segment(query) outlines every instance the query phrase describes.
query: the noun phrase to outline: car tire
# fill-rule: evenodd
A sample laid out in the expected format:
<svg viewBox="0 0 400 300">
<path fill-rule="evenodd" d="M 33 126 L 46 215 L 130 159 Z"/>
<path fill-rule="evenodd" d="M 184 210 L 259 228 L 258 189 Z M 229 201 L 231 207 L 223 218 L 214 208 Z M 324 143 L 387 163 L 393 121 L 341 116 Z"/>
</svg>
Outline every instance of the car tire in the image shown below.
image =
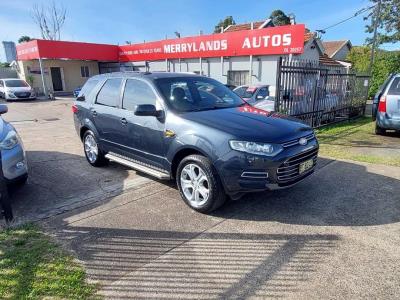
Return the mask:
<svg viewBox="0 0 400 300">
<path fill-rule="evenodd" d="M 375 133 L 378 135 L 384 135 L 386 134 L 386 130 L 382 128 L 377 124 L 376 123 L 375 129 Z"/>
<path fill-rule="evenodd" d="M 104 154 L 99 145 L 98 140 L 95 135 L 91 130 L 88 130 L 84 133 L 83 138 L 83 144 L 85 156 L 87 160 L 92 166 L 96 167 L 100 167 L 106 165 L 108 161 L 105 157 Z"/>
<path fill-rule="evenodd" d="M 220 179 L 214 167 L 208 158 L 201 155 L 189 155 L 182 160 L 177 168 L 176 179 L 177 184 L 181 197 L 188 206 L 197 211 L 203 213 L 207 213 L 217 209 L 218 208 L 223 205 L 226 200 L 226 195 Z"/>
<path fill-rule="evenodd" d="M 22 176 L 15 180 L 14 180 L 10 183 L 8 185 L 11 189 L 16 188 L 23 187 L 21 186 L 25 185 L 28 179 L 28 174 L 26 174 Z"/>
</svg>

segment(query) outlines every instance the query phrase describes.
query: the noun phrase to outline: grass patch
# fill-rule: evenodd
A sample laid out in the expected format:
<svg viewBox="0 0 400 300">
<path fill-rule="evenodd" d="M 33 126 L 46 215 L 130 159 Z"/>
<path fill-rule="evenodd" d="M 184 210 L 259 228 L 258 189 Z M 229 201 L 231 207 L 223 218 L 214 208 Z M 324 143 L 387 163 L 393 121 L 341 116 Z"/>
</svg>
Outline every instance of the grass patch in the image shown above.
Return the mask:
<svg viewBox="0 0 400 300">
<path fill-rule="evenodd" d="M 386 136 L 382 136 L 376 135 L 374 131 L 375 123 L 370 118 L 364 117 L 352 121 L 335 124 L 321 128 L 316 131 L 320 145 L 320 155 L 340 159 L 346 159 L 364 162 L 384 164 L 387 165 L 400 166 L 400 141 L 399 136 L 393 133 Z"/>
<path fill-rule="evenodd" d="M 73 257 L 64 251 L 34 225 L 27 225 L 14 229 L 0 231 L 0 299 L 91 299 L 95 298 L 96 286 L 86 282 L 86 277 L 84 269 L 74 261 Z"/>
</svg>

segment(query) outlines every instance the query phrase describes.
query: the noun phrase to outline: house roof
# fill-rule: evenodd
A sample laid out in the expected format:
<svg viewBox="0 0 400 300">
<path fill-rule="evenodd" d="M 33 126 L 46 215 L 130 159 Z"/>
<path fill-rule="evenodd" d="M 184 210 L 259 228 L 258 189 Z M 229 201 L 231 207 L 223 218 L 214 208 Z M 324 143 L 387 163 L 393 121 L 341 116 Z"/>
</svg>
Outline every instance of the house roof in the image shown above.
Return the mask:
<svg viewBox="0 0 400 300">
<path fill-rule="evenodd" d="M 325 53 L 322 55 L 320 55 L 319 60 L 320 64 L 328 66 L 334 66 L 340 67 L 344 66 L 337 61 L 331 58 Z"/>
<path fill-rule="evenodd" d="M 251 21 L 250 23 L 246 23 L 240 24 L 230 25 L 224 29 L 224 32 L 230 32 L 246 30 L 251 30 Z M 253 22 L 253 29 L 258 29 L 267 27 L 267 26 L 269 23 L 270 19 L 268 19 L 266 20 Z"/>
<path fill-rule="evenodd" d="M 340 40 L 338 41 L 323 41 L 322 43 L 325 49 L 325 53 L 330 57 L 332 57 L 344 46 L 349 44 L 350 48 L 351 46 L 350 41 L 348 40 Z"/>
</svg>

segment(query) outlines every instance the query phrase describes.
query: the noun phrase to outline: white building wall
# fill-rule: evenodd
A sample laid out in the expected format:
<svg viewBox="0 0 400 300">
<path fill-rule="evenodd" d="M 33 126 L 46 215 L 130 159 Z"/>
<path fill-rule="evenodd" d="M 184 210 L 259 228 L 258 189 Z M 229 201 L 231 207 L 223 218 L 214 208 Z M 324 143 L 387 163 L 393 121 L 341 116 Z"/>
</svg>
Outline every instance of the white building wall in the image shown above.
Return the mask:
<svg viewBox="0 0 400 300">
<path fill-rule="evenodd" d="M 239 57 L 225 57 L 222 64 L 221 61 L 221 57 L 206 58 L 202 58 L 202 66 L 200 67 L 200 58 L 186 59 L 180 59 L 168 60 L 168 68 L 165 60 L 155 61 L 149 62 L 149 71 L 153 72 L 160 71 L 181 72 L 194 72 L 198 73 L 202 72 L 203 75 L 213 78 L 225 84 L 228 82 L 228 71 L 250 71 L 250 56 L 241 56 Z M 277 66 L 280 56 L 278 55 L 269 55 L 267 56 L 253 56 L 252 71 L 253 74 L 251 82 L 253 84 L 260 83 L 268 85 L 276 85 L 276 80 Z M 304 53 L 300 55 L 293 55 L 293 59 L 299 59 L 316 60 L 318 61 L 320 53 L 317 46 L 312 42 L 305 45 Z M 144 66 L 146 62 L 134 62 L 133 65 Z M 139 67 L 138 70 L 145 71 L 145 67 Z M 288 59 L 288 54 L 281 57 Z"/>
<path fill-rule="evenodd" d="M 304 50 L 303 54 L 299 55 L 296 56 L 296 59 L 318 61 L 321 54 L 317 44 L 316 43 L 314 39 L 313 41 L 306 43 L 305 47 L 304 45 Z"/>
</svg>

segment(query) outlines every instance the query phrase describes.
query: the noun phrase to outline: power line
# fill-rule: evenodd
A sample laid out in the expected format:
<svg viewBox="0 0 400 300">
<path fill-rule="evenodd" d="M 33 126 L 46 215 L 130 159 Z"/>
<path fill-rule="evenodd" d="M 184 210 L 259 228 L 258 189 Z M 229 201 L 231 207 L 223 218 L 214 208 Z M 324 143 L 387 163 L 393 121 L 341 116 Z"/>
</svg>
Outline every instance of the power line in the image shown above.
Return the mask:
<svg viewBox="0 0 400 300">
<path fill-rule="evenodd" d="M 326 29 L 327 30 L 334 27 L 346 22 L 370 10 L 371 9 L 375 8 L 376 5 L 374 5 L 369 7 L 363 8 L 355 12 L 352 16 L 340 21 L 325 28 L 317 30 L 316 31 L 321 33 L 322 34 L 326 33 Z"/>
</svg>

